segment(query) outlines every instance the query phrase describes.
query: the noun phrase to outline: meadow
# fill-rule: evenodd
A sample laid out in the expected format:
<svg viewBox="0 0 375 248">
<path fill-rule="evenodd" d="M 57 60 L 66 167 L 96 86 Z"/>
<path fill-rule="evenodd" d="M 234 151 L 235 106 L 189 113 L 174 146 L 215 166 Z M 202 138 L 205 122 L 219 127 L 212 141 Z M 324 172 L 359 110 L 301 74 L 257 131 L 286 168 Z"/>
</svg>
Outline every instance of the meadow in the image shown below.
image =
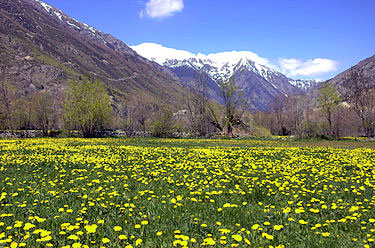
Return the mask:
<svg viewBox="0 0 375 248">
<path fill-rule="evenodd" d="M 375 142 L 295 142 L 248 140 L 127 139 L 77 139 L 40 139 L 0 140 L 0 247 L 127 247 L 338 247 L 375 247 Z"/>
</svg>

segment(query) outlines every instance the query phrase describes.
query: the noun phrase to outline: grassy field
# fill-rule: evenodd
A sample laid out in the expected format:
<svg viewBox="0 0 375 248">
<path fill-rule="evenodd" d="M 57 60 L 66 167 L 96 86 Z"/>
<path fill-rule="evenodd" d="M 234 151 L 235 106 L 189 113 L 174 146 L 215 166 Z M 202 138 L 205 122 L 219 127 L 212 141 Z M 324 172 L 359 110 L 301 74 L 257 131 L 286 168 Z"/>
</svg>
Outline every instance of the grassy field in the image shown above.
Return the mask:
<svg viewBox="0 0 375 248">
<path fill-rule="evenodd" d="M 0 140 L 0 247 L 207 247 L 375 247 L 375 143 L 360 141 L 335 142 L 236 140 L 101 139 L 24 139 L 20 140 Z"/>
</svg>

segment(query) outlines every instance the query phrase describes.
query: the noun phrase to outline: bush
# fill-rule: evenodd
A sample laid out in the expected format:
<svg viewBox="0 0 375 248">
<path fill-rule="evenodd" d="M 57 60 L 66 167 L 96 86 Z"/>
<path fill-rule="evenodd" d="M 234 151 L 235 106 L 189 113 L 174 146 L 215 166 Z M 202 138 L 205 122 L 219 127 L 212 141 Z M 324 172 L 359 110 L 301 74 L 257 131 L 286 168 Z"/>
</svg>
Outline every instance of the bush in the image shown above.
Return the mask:
<svg viewBox="0 0 375 248">
<path fill-rule="evenodd" d="M 151 127 L 152 131 L 152 135 L 155 137 L 164 138 L 168 137 L 172 137 L 176 129 L 176 126 L 175 121 L 173 117 L 173 113 L 169 110 L 164 110 L 159 113 L 159 115 L 158 119 L 154 120 L 152 123 Z"/>
</svg>

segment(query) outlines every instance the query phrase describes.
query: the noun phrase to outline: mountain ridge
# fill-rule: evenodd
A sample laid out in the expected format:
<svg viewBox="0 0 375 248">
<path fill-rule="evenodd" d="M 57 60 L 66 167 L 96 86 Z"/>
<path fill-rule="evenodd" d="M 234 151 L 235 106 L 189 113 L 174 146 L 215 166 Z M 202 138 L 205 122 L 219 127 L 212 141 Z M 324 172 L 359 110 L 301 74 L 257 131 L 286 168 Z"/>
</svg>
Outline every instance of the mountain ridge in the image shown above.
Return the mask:
<svg viewBox="0 0 375 248">
<path fill-rule="evenodd" d="M 237 86 L 243 90 L 245 99 L 248 99 L 249 109 L 253 111 L 260 110 L 267 111 L 270 105 L 277 95 L 291 95 L 302 94 L 308 91 L 312 87 L 320 82 L 313 80 L 295 80 L 289 78 L 277 70 L 264 59 L 253 53 L 244 51 L 240 52 L 233 51 L 207 55 L 200 54 L 196 55 L 188 52 L 170 49 L 169 58 L 167 53 L 163 53 L 163 50 L 157 51 L 165 48 L 160 45 L 151 43 L 144 43 L 137 46 L 129 46 L 139 54 L 156 62 L 172 71 L 181 82 L 187 85 L 192 85 L 196 77 L 186 75 L 194 75 L 198 73 L 207 73 L 212 81 L 216 83 L 214 86 L 211 81 L 210 96 L 220 102 L 220 91 L 219 87 L 220 83 L 228 80 L 235 74 Z M 195 70 L 195 73 L 190 72 Z"/>
<path fill-rule="evenodd" d="M 73 78 L 88 76 L 97 78 L 105 83 L 115 102 L 120 99 L 133 94 L 145 93 L 157 99 L 168 98 L 172 103 L 181 102 L 181 98 L 186 93 L 185 87 L 167 73 L 167 69 L 140 56 L 124 43 L 116 38 L 97 29 L 73 19 L 61 11 L 39 0 L 0 0 L 0 34 L 1 46 L 0 67 L 14 83 L 20 95 L 26 95 L 41 90 L 47 90 L 53 92 L 61 92 L 65 90 L 68 82 Z"/>
</svg>

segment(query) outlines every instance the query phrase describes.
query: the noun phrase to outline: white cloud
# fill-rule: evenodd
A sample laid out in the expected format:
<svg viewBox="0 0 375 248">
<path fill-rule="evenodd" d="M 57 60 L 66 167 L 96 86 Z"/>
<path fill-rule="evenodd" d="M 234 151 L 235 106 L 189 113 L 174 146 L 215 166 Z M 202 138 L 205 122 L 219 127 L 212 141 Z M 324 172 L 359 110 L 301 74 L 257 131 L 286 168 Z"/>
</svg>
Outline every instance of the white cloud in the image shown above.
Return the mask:
<svg viewBox="0 0 375 248">
<path fill-rule="evenodd" d="M 169 17 L 176 13 L 177 12 L 181 12 L 184 7 L 184 5 L 183 0 L 150 0 L 146 3 L 146 7 L 145 10 L 140 12 L 140 14 L 139 14 L 141 18 L 145 15 L 146 15 L 152 18 L 162 18 Z"/>
<path fill-rule="evenodd" d="M 165 47 L 159 44 L 151 43 L 143 43 L 136 46 L 131 46 L 132 49 L 142 56 L 146 58 L 154 61 L 162 65 L 166 60 L 171 59 L 183 60 L 186 59 L 193 58 L 205 60 L 210 60 L 214 62 L 218 66 L 222 66 L 227 63 L 233 64 L 237 63 L 242 58 L 250 59 L 255 62 L 260 64 L 265 65 L 271 68 L 277 69 L 276 66 L 272 65 L 269 60 L 249 51 L 237 51 L 214 53 L 208 54 L 208 55 L 200 53 L 196 54 L 187 51 L 170 48 Z"/>
<path fill-rule="evenodd" d="M 205 54 L 200 53 L 196 54 L 187 51 L 170 48 L 165 47 L 159 44 L 151 43 L 143 43 L 136 46 L 131 46 L 132 49 L 145 58 L 152 60 L 162 65 L 166 60 L 171 59 L 183 60 L 186 59 L 193 58 L 205 60 L 211 60 L 217 67 L 221 67 L 227 63 L 232 64 L 238 63 L 240 59 L 247 59 L 281 72 L 288 76 L 295 79 L 300 78 L 324 78 L 324 75 L 330 72 L 338 71 L 338 62 L 329 59 L 321 58 L 310 59 L 305 61 L 293 58 L 278 58 L 278 64 L 271 63 L 269 59 L 262 57 L 255 53 L 248 51 L 236 51 Z"/>
<path fill-rule="evenodd" d="M 302 76 L 317 76 L 325 74 L 330 72 L 337 71 L 338 67 L 338 62 L 333 60 L 328 59 L 320 58 L 311 59 L 304 61 L 297 59 L 279 58 L 279 62 L 281 71 L 287 75 L 291 77 Z"/>
<path fill-rule="evenodd" d="M 182 60 L 190 58 L 195 57 L 195 55 L 187 51 L 164 47 L 162 45 L 153 43 L 142 43 L 142 44 L 135 46 L 129 46 L 134 50 L 140 55 L 148 59 L 156 62 L 162 65 L 167 59 L 173 59 Z"/>
<path fill-rule="evenodd" d="M 270 63 L 268 59 L 260 57 L 258 54 L 248 51 L 230 51 L 232 52 L 227 52 L 213 53 L 206 55 L 200 53 L 196 56 L 199 58 L 205 59 L 209 59 L 213 61 L 219 65 L 219 66 L 223 66 L 224 64 L 229 62 L 229 63 L 233 64 L 238 63 L 238 61 L 242 58 L 250 59 L 250 60 L 262 65 L 264 65 L 275 69 L 275 66 Z"/>
</svg>

